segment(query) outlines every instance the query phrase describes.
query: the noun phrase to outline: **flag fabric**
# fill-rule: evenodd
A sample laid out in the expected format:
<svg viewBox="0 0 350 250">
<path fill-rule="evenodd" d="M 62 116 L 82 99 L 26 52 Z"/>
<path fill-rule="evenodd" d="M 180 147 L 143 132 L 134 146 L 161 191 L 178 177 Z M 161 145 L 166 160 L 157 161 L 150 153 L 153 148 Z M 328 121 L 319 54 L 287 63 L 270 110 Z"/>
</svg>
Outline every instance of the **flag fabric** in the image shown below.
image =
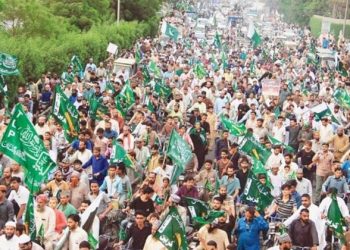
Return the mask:
<svg viewBox="0 0 350 250">
<path fill-rule="evenodd" d="M 84 70 L 81 62 L 78 56 L 74 55 L 73 56 L 71 59 L 71 63 L 72 71 L 76 73 L 81 78 L 83 78 L 84 74 Z"/>
<path fill-rule="evenodd" d="M 35 219 L 34 214 L 34 198 L 32 194 L 30 192 L 28 201 L 26 205 L 24 220 L 24 225 L 25 223 L 27 233 L 30 237 L 32 241 L 36 240 L 36 233 L 37 235 Z"/>
<path fill-rule="evenodd" d="M 256 29 L 255 29 L 254 33 L 251 39 L 253 47 L 254 48 L 258 47 L 262 42 L 262 40 Z"/>
<path fill-rule="evenodd" d="M 52 108 L 52 115 L 56 120 L 63 128 L 65 133 L 66 139 L 70 142 L 77 138 L 79 130 L 79 113 L 76 107 L 70 102 L 68 98 L 64 93 L 59 85 L 56 85 L 55 89 L 55 93 Z"/>
<path fill-rule="evenodd" d="M 271 190 L 269 189 L 267 185 L 263 185 L 257 178 L 253 171 L 249 171 L 247 181 L 245 186 L 244 191 L 241 196 L 240 199 L 248 204 L 251 204 L 256 206 L 258 211 L 262 211 L 271 204 L 274 198 L 271 194 Z"/>
<path fill-rule="evenodd" d="M 97 240 L 91 232 L 89 232 L 88 235 L 88 242 L 89 242 L 92 249 L 95 250 L 97 249 L 99 241 Z"/>
<path fill-rule="evenodd" d="M 149 83 L 151 80 L 150 72 L 149 71 L 147 67 L 145 65 L 142 69 L 143 80 L 145 85 Z"/>
<path fill-rule="evenodd" d="M 7 94 L 7 87 L 5 83 L 4 77 L 1 75 L 0 76 L 0 94 L 6 96 Z"/>
<path fill-rule="evenodd" d="M 334 99 L 337 103 L 337 104 L 343 108 L 348 109 L 350 109 L 350 96 L 348 92 L 345 89 L 341 88 L 337 88 L 334 93 L 333 95 Z"/>
<path fill-rule="evenodd" d="M 39 136 L 38 136 L 32 123 L 28 119 L 26 114 L 23 110 L 21 104 L 16 104 L 11 120 L 4 133 L 0 145 L 0 151 L 15 161 L 23 167 L 25 171 L 25 179 L 24 181 L 32 193 L 39 191 L 42 183 L 47 180 L 49 172 L 57 166 L 52 160 L 43 143 Z"/>
<path fill-rule="evenodd" d="M 197 78 L 201 79 L 207 76 L 207 72 L 203 65 L 204 64 L 198 63 L 194 66 L 193 70 L 194 74 L 198 77 Z"/>
<path fill-rule="evenodd" d="M 307 56 L 307 64 L 310 64 L 317 65 L 318 63 L 317 57 L 315 53 L 308 53 Z"/>
<path fill-rule="evenodd" d="M 344 77 L 348 77 L 349 75 L 347 70 L 345 69 L 344 65 L 340 60 L 338 64 L 338 69 L 337 71 Z"/>
<path fill-rule="evenodd" d="M 117 110 L 122 117 L 125 118 L 127 113 L 127 108 L 123 106 L 124 104 L 124 103 L 120 101 L 120 99 L 116 97 L 115 100 L 115 105 Z"/>
<path fill-rule="evenodd" d="M 217 31 L 214 38 L 213 46 L 219 49 L 223 48 L 222 47 L 222 43 L 221 38 L 218 33 Z"/>
<path fill-rule="evenodd" d="M 205 202 L 201 200 L 195 199 L 196 198 L 185 197 L 185 200 L 187 204 L 187 207 L 194 222 L 198 223 L 200 225 L 208 224 L 212 223 L 215 219 L 223 216 L 224 215 L 224 211 L 216 211 L 211 209 L 209 205 Z"/>
<path fill-rule="evenodd" d="M 229 133 L 235 136 L 244 136 L 247 132 L 247 130 L 244 124 L 240 124 L 232 121 L 228 118 L 226 116 L 222 115 L 221 118 L 221 122 L 224 128 L 229 131 Z"/>
<path fill-rule="evenodd" d="M 149 72 L 153 74 L 155 78 L 156 78 L 160 79 L 162 75 L 161 70 L 153 60 L 151 60 L 148 65 L 148 68 Z"/>
<path fill-rule="evenodd" d="M 266 176 L 266 186 L 272 190 L 273 188 L 273 184 L 272 186 L 271 180 L 268 174 L 266 169 L 263 164 L 259 161 L 253 159 L 252 164 L 252 168 L 253 174 L 257 176 L 257 175 L 262 174 Z"/>
<path fill-rule="evenodd" d="M 312 108 L 311 107 L 311 112 L 313 112 L 316 121 L 322 120 L 321 119 L 324 117 L 329 117 L 333 123 L 340 125 L 340 123 L 328 106 L 326 103 L 322 103 L 318 105 Z"/>
<path fill-rule="evenodd" d="M 15 75 L 19 75 L 19 71 L 17 67 L 18 60 L 17 57 L 14 56 L 9 54 L 4 53 L 0 53 L 0 75 L 7 76 Z"/>
<path fill-rule="evenodd" d="M 172 92 L 171 88 L 164 83 L 164 81 L 157 81 L 155 84 L 154 88 L 154 92 L 160 97 L 164 99 L 168 99 Z"/>
<path fill-rule="evenodd" d="M 178 167 L 184 170 L 186 165 L 192 158 L 192 151 L 190 146 L 173 128 L 173 130 L 170 136 L 168 149 L 167 150 L 166 155 L 172 159 L 172 160 L 176 165 Z"/>
<path fill-rule="evenodd" d="M 116 140 L 114 140 L 112 146 L 112 151 L 110 159 L 110 163 L 113 164 L 124 163 L 125 166 L 130 168 L 134 168 L 134 164 L 125 150 Z"/>
<path fill-rule="evenodd" d="M 63 231 L 59 239 L 55 245 L 54 250 L 61 250 L 64 246 L 66 242 L 67 240 L 68 242 L 68 238 L 70 234 L 69 228 L 67 226 Z"/>
<path fill-rule="evenodd" d="M 127 81 L 124 86 L 120 93 L 119 94 L 117 98 L 123 103 L 122 106 L 123 107 L 127 108 L 125 109 L 129 109 L 135 104 L 135 100 L 134 93 L 130 85 L 129 81 Z"/>
<path fill-rule="evenodd" d="M 346 224 L 341 212 L 339 205 L 337 201 L 337 197 L 336 194 L 332 194 L 331 197 L 332 200 L 328 210 L 327 217 L 327 223 L 336 237 L 337 237 L 343 244 L 345 239 L 344 234 L 344 228 L 342 227 L 346 226 Z"/>
<path fill-rule="evenodd" d="M 177 41 L 179 34 L 179 33 L 178 29 L 174 26 L 170 25 L 169 23 L 165 22 L 164 24 L 163 22 L 162 30 L 164 35 L 168 36 L 171 40 Z"/>
<path fill-rule="evenodd" d="M 243 140 L 242 139 L 240 150 L 249 156 L 256 160 L 260 161 L 264 164 L 265 164 L 272 152 L 267 149 L 260 143 L 250 134 L 246 134 Z"/>
<path fill-rule="evenodd" d="M 141 50 L 139 46 L 137 46 L 135 54 L 135 60 L 138 65 L 141 61 L 142 59 L 142 54 Z"/>
<path fill-rule="evenodd" d="M 228 68 L 228 58 L 226 53 L 224 52 L 222 52 L 221 55 L 221 60 L 222 68 L 224 69 Z"/>
<path fill-rule="evenodd" d="M 38 243 L 42 246 L 44 246 L 44 238 L 45 234 L 44 229 L 44 224 L 42 223 L 39 229 L 38 235 L 37 235 L 36 239 Z"/>
<path fill-rule="evenodd" d="M 186 236 L 185 227 L 181 218 L 176 208 L 174 207 L 170 207 L 169 212 L 165 218 L 162 222 L 159 228 L 155 234 L 155 237 L 169 250 L 187 250 L 188 246 Z"/>
<path fill-rule="evenodd" d="M 275 138 L 270 135 L 267 135 L 267 137 L 269 141 L 272 145 L 278 145 L 283 146 L 283 147 L 286 151 L 290 153 L 294 153 L 294 149 L 288 145 L 284 143 L 281 142 Z"/>
</svg>

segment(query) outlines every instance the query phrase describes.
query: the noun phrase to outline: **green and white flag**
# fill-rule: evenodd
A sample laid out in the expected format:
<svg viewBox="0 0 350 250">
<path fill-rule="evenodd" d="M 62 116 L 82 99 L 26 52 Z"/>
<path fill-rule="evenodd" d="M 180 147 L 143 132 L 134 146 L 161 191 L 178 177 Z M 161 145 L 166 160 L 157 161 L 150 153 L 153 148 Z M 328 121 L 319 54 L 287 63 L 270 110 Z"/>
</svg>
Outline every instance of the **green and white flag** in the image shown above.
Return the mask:
<svg viewBox="0 0 350 250">
<path fill-rule="evenodd" d="M 341 88 L 337 88 L 334 93 L 333 95 L 334 99 L 339 106 L 346 109 L 350 109 L 350 96 L 348 92 L 345 89 Z"/>
<path fill-rule="evenodd" d="M 246 134 L 244 138 L 240 144 L 241 145 L 240 150 L 255 160 L 260 161 L 264 164 L 266 163 L 268 159 L 272 152 L 267 149 L 250 134 Z"/>
<path fill-rule="evenodd" d="M 28 119 L 26 114 L 23 110 L 21 104 L 16 104 L 11 120 L 4 133 L 0 145 L 0 152 L 4 153 L 7 156 L 15 161 L 23 167 L 25 171 L 25 178 L 24 182 L 32 193 L 39 191 L 41 184 L 47 180 L 49 172 L 56 167 L 56 165 L 51 158 L 38 134 L 37 134 L 33 125 Z"/>
<path fill-rule="evenodd" d="M 163 22 L 162 27 L 162 33 L 167 36 L 172 40 L 177 41 L 179 34 L 179 33 L 178 29 L 174 26 L 173 26 L 166 22 Z"/>
<path fill-rule="evenodd" d="M 275 138 L 270 135 L 267 135 L 269 142 L 273 145 L 279 145 L 283 147 L 286 151 L 290 153 L 294 153 L 294 149 L 288 145 L 284 143 L 281 142 Z"/>
<path fill-rule="evenodd" d="M 147 85 L 151 80 L 150 72 L 149 71 L 147 67 L 145 65 L 142 69 L 142 73 L 144 82 L 144 85 Z"/>
<path fill-rule="evenodd" d="M 191 148 L 187 142 L 173 129 L 173 130 L 170 136 L 168 150 L 167 148 L 166 156 L 170 157 L 175 165 L 174 170 L 171 177 L 171 184 L 175 183 L 177 179 L 184 171 L 187 164 L 192 158 L 192 152 Z"/>
<path fill-rule="evenodd" d="M 112 152 L 110 158 L 110 163 L 113 164 L 124 163 L 125 166 L 129 168 L 134 168 L 134 164 L 130 158 L 130 157 L 126 151 L 122 146 L 122 145 L 115 140 L 114 140 L 112 144 Z"/>
<path fill-rule="evenodd" d="M 188 245 L 187 243 L 185 227 L 181 218 L 176 208 L 174 207 L 170 207 L 169 212 L 165 218 L 162 222 L 159 228 L 155 234 L 155 237 L 169 250 L 188 250 Z"/>
<path fill-rule="evenodd" d="M 214 38 L 214 40 L 213 44 L 215 48 L 221 49 L 222 47 L 222 43 L 221 38 L 218 33 L 217 31 Z"/>
<path fill-rule="evenodd" d="M 6 96 L 7 96 L 7 84 L 6 86 L 4 78 L 1 74 L 0 76 L 0 94 Z"/>
<path fill-rule="evenodd" d="M 157 80 L 154 87 L 154 91 L 159 97 L 167 99 L 171 95 L 172 91 L 170 87 L 166 85 L 164 81 Z"/>
<path fill-rule="evenodd" d="M 15 56 L 4 53 L 0 53 L 0 75 L 6 76 L 13 75 L 19 75 L 19 71 L 17 67 L 18 60 Z"/>
<path fill-rule="evenodd" d="M 223 115 L 221 117 L 221 122 L 224 128 L 229 131 L 229 133 L 235 136 L 243 136 L 246 134 L 247 130 L 244 124 L 242 122 L 242 124 L 231 121 L 230 119 Z"/>
<path fill-rule="evenodd" d="M 135 60 L 138 65 L 141 61 L 142 59 L 142 53 L 140 48 L 137 44 L 137 46 L 135 54 Z"/>
<path fill-rule="evenodd" d="M 52 108 L 52 115 L 56 120 L 63 128 L 65 133 L 66 139 L 70 142 L 77 138 L 79 131 L 79 113 L 76 107 L 70 102 L 68 98 L 64 93 L 59 85 L 56 85 L 55 89 L 55 93 Z"/>
<path fill-rule="evenodd" d="M 196 78 L 202 79 L 207 76 L 207 72 L 202 63 L 198 63 L 194 66 L 193 70 L 194 74 L 198 77 Z"/>
<path fill-rule="evenodd" d="M 271 191 L 267 185 L 263 185 L 257 178 L 253 171 L 249 171 L 248 176 L 248 178 L 245 186 L 244 191 L 240 197 L 242 201 L 243 201 L 249 204 L 254 204 L 257 208 L 257 210 L 261 212 L 271 204 L 274 198 L 271 194 Z"/>
<path fill-rule="evenodd" d="M 130 85 L 129 81 L 127 81 L 124 86 L 123 88 L 117 97 L 120 102 L 122 103 L 121 105 L 128 110 L 129 109 L 135 104 L 135 100 L 134 93 Z"/>
<path fill-rule="evenodd" d="M 254 48 L 255 48 L 261 44 L 262 42 L 262 40 L 254 24 L 255 23 L 250 23 L 248 30 L 248 34 L 247 35 L 249 39 L 251 39 L 252 44 Z"/>
<path fill-rule="evenodd" d="M 308 53 L 307 56 L 307 64 L 311 64 L 316 65 L 318 64 L 318 61 L 315 53 Z"/>
<path fill-rule="evenodd" d="M 32 241 L 36 240 L 36 233 L 37 235 L 36 226 L 34 212 L 34 198 L 32 194 L 30 192 L 28 201 L 26 205 L 24 220 L 24 224 L 26 225 L 27 234 L 29 235 Z"/>
<path fill-rule="evenodd" d="M 162 73 L 161 70 L 153 60 L 151 60 L 148 65 L 148 68 L 149 72 L 153 74 L 155 78 L 160 78 L 162 77 Z"/>
<path fill-rule="evenodd" d="M 338 203 L 336 194 L 332 194 L 331 198 L 332 200 L 328 210 L 327 217 L 327 223 L 332 230 L 332 233 L 334 233 L 334 236 L 338 238 L 343 244 L 345 239 L 344 234 L 344 228 L 346 225 L 345 220 L 343 217 Z"/>
<path fill-rule="evenodd" d="M 340 125 L 340 123 L 334 115 L 332 111 L 330 109 L 327 104 L 323 103 L 320 104 L 316 106 L 311 109 L 311 112 L 313 112 L 316 122 L 317 121 L 321 120 L 323 117 L 327 117 L 331 119 L 332 122 L 337 124 Z"/>
<path fill-rule="evenodd" d="M 79 76 L 81 79 L 84 75 L 84 69 L 80 60 L 78 56 L 74 55 L 73 56 L 71 59 L 71 61 L 72 71 L 79 75 Z"/>
<path fill-rule="evenodd" d="M 193 198 L 189 197 L 185 197 L 185 200 L 187 204 L 187 207 L 190 213 L 192 220 L 200 225 L 208 224 L 212 223 L 215 219 L 223 216 L 224 215 L 224 211 L 216 211 L 211 209 L 207 202 Z"/>
</svg>

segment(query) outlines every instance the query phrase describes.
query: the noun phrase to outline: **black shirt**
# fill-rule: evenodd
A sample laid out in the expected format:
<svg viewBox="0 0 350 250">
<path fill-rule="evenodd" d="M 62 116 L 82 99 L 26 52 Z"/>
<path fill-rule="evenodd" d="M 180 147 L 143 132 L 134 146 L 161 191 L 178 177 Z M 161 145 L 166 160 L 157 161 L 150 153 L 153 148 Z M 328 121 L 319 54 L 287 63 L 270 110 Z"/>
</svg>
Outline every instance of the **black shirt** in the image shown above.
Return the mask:
<svg viewBox="0 0 350 250">
<path fill-rule="evenodd" d="M 239 195 L 241 195 L 244 191 L 248 176 L 249 170 L 248 170 L 244 173 L 242 169 L 241 169 L 237 171 L 236 176 L 239 179 L 240 185 Z"/>
<path fill-rule="evenodd" d="M 145 216 L 147 216 L 151 213 L 154 212 L 154 205 L 152 200 L 151 199 L 145 202 L 141 200 L 141 197 L 138 197 L 132 201 L 130 205 L 130 208 L 135 210 L 142 210 L 145 214 Z"/>
<path fill-rule="evenodd" d="M 125 243 L 129 241 L 131 237 L 131 247 L 127 249 L 134 250 L 141 250 L 143 249 L 147 238 L 151 233 L 151 225 L 146 222 L 143 228 L 141 229 L 135 224 L 137 223 L 132 224 L 130 228 L 128 228 L 127 233 L 127 235 Z"/>
</svg>

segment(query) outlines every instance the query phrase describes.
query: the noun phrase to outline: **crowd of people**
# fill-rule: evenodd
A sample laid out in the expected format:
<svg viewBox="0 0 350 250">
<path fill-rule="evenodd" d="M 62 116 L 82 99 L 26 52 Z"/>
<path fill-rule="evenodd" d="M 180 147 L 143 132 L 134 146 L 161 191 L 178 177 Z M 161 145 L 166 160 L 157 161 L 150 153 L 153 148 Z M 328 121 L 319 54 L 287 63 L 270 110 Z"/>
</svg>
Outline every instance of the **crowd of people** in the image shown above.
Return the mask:
<svg viewBox="0 0 350 250">
<path fill-rule="evenodd" d="M 346 70 L 350 62 L 347 43 L 341 35 L 337 40 L 329 33 L 314 39 L 308 29 L 284 24 L 274 12 L 264 12 L 273 28 L 270 34 L 261 33 L 261 42 L 256 46 L 246 33 L 250 20 L 243 18 L 220 29 L 215 21 L 206 27 L 206 37 L 210 32 L 219 33 L 221 46 L 196 37 L 196 26 L 186 12 L 175 7 L 161 20 L 176 27 L 180 34 L 176 40 L 161 34 L 155 38 L 140 38 L 132 50 L 121 51 L 122 58 L 138 58 L 135 74 L 128 70 L 114 71 L 113 56 L 98 64 L 91 58 L 87 63 L 82 77 L 74 74 L 71 67 L 60 77 L 60 73 L 46 72 L 38 81 L 31 79 L 17 90 L 16 102 L 21 104 L 57 167 L 50 175 L 35 198 L 35 214 L 36 236 L 31 237 L 33 232 L 23 224 L 30 193 L 24 183 L 25 173 L 19 164 L 0 152 L 1 175 L 0 184 L 0 249 L 54 250 L 68 228 L 67 238 L 61 249 L 77 250 L 100 249 L 160 250 L 168 249 L 155 234 L 171 208 L 176 208 L 184 226 L 189 248 L 200 250 L 259 250 L 269 236 L 269 221 L 278 220 L 277 224 L 283 231 L 270 249 L 324 249 L 335 242 L 344 249 L 349 249 L 349 235 L 343 230 L 343 235 L 335 234 L 327 222 L 328 212 L 335 195 L 343 220 L 350 221 L 348 203 L 350 164 L 348 158 L 350 123 L 349 107 L 332 96 L 339 89 L 349 93 L 350 83 Z M 254 167 L 254 156 L 241 150 L 243 140 L 222 124 L 222 116 L 240 125 L 270 153 L 263 165 L 266 171 L 255 176 L 261 184 L 270 183 L 269 194 L 274 200 L 263 209 L 241 199 L 251 184 L 250 174 Z M 79 134 L 70 142 L 61 124 L 50 115 L 56 85 L 60 85 L 66 95 L 79 112 Z M 177 132 L 192 150 L 192 158 L 186 165 L 176 182 L 172 182 L 174 163 L 166 153 L 170 135 L 173 131 Z M 205 202 L 211 210 L 224 212 L 208 223 L 195 224 L 186 198 L 192 198 Z M 201 6 L 197 14 L 213 19 L 217 13 L 226 17 L 238 13 L 242 14 L 250 6 L 232 5 L 225 14 L 220 5 L 207 7 Z M 317 47 L 334 52 L 337 64 L 341 64 L 346 73 L 329 66 L 326 61 L 311 62 L 309 56 Z M 131 87 L 134 102 L 123 115 L 115 101 L 128 83 Z M 90 232 L 80 223 L 82 215 L 97 198 L 101 197 Z M 157 65 L 162 83 L 170 90 L 168 96 L 156 91 L 155 74 L 145 75 L 144 70 L 151 62 Z M 264 96 L 262 82 L 266 78 L 280 81 L 279 96 Z M 127 153 L 131 164 L 123 162 L 112 163 L 114 143 L 118 143 Z M 296 46 L 288 46 L 277 36 L 287 28 L 294 32 L 293 42 Z M 105 108 L 92 118 L 90 105 L 93 97 Z M 9 118 L 3 111 L 0 115 L 1 136 L 6 129 Z M 329 110 L 326 116 L 318 116 L 314 109 L 324 104 Z M 198 64 L 203 66 L 206 75 L 198 74 Z M 67 75 L 73 75 L 74 80 L 66 82 Z M 91 241 L 91 233 L 96 241 Z"/>
</svg>

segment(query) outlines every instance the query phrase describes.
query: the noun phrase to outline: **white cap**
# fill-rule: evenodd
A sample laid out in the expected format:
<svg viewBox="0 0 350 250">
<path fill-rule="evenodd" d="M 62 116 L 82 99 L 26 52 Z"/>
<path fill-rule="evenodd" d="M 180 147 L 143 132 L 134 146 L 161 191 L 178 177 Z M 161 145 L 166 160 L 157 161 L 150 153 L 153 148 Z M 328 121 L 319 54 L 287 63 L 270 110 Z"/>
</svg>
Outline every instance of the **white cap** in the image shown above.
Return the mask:
<svg viewBox="0 0 350 250">
<path fill-rule="evenodd" d="M 31 241 L 30 237 L 28 235 L 24 234 L 23 234 L 19 236 L 18 240 L 18 244 L 25 244 Z"/>
<path fill-rule="evenodd" d="M 8 227 L 6 226 L 11 227 L 17 228 L 16 227 L 16 223 L 12 221 L 8 221 L 7 223 L 6 221 L 5 227 Z"/>
</svg>

